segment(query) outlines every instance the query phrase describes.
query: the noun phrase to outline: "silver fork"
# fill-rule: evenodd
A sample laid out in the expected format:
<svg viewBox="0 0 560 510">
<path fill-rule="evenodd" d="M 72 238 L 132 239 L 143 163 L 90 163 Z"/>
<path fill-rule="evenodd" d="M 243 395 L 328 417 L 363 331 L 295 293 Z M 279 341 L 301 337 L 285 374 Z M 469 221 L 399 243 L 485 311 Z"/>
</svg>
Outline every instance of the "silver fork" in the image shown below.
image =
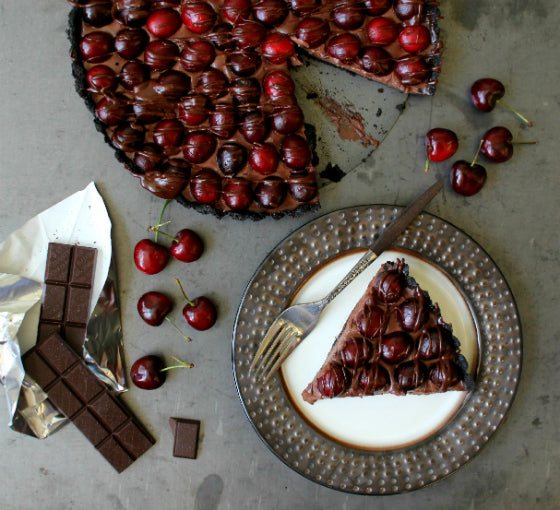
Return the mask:
<svg viewBox="0 0 560 510">
<path fill-rule="evenodd" d="M 294 305 L 283 310 L 275 319 L 269 328 L 254 357 L 249 371 L 258 379 L 267 382 L 297 345 L 314 329 L 325 307 L 378 257 L 383 251 L 389 248 L 394 241 L 419 214 L 424 208 L 437 194 L 444 185 L 439 180 L 421 195 L 398 217 L 383 231 L 377 240 L 366 252 L 339 283 L 322 299 L 314 302 Z"/>
</svg>

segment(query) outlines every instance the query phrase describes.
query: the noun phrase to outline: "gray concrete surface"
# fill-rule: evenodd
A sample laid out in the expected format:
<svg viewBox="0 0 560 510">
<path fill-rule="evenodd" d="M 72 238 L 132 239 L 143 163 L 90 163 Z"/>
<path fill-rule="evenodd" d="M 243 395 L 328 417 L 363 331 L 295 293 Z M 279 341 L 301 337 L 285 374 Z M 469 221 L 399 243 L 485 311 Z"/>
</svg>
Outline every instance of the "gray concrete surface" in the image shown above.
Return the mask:
<svg viewBox="0 0 560 510">
<path fill-rule="evenodd" d="M 172 289 L 172 278 L 178 275 L 193 292 L 208 293 L 219 302 L 220 318 L 216 328 L 186 346 L 171 328 L 150 329 L 136 317 L 136 297 L 154 286 L 154 281 L 140 275 L 132 264 L 132 248 L 159 214 L 160 202 L 143 191 L 121 167 L 94 128 L 90 115 L 73 89 L 65 30 L 69 5 L 62 0 L 3 0 L 0 4 L 0 240 L 36 214 L 94 180 L 104 198 L 113 223 L 113 239 L 119 273 L 127 357 L 129 361 L 153 349 L 196 361 L 198 368 L 188 373 L 173 373 L 164 387 L 152 393 L 131 388 L 125 398 L 158 440 L 156 446 L 124 473 L 117 476 L 74 427 L 69 427 L 43 442 L 14 433 L 6 427 L 6 404 L 0 405 L 0 507 L 4 509 L 68 508 L 237 510 L 302 509 L 456 509 L 475 510 L 560 508 L 559 371 L 560 362 L 558 296 L 560 181 L 558 161 L 560 57 L 557 44 L 560 13 L 555 0 L 526 1 L 514 0 L 442 0 L 442 35 L 446 46 L 443 73 L 434 98 L 411 98 L 405 111 L 379 149 L 363 164 L 338 184 L 322 190 L 322 212 L 292 220 L 243 223 L 196 214 L 173 205 L 169 211 L 176 229 L 187 226 L 203 231 L 208 250 L 199 264 L 186 267 L 175 263 L 156 285 Z M 480 194 L 467 200 L 454 194 L 449 185 L 428 209 L 470 234 L 491 255 L 508 280 L 518 304 L 524 333 L 523 375 L 514 404 L 501 427 L 477 456 L 451 477 L 419 491 L 390 497 L 349 495 L 324 488 L 289 470 L 259 439 L 246 418 L 236 392 L 231 369 L 231 330 L 244 287 L 265 255 L 287 234 L 316 215 L 347 206 L 372 203 L 405 204 L 436 177 L 447 177 L 449 163 L 434 164 L 429 175 L 424 174 L 423 134 L 437 124 L 456 130 L 461 141 L 459 157 L 469 159 L 486 128 L 501 124 L 508 126 L 517 138 L 538 140 L 538 145 L 515 148 L 514 159 L 502 165 L 488 164 L 488 182 Z M 532 118 L 536 126 L 529 130 L 504 110 L 484 115 L 469 107 L 467 92 L 474 79 L 489 75 L 506 83 L 508 101 Z M 201 447 L 197 461 L 175 459 L 171 455 L 172 440 L 167 421 L 173 415 L 202 419 L 203 425 Z"/>
</svg>

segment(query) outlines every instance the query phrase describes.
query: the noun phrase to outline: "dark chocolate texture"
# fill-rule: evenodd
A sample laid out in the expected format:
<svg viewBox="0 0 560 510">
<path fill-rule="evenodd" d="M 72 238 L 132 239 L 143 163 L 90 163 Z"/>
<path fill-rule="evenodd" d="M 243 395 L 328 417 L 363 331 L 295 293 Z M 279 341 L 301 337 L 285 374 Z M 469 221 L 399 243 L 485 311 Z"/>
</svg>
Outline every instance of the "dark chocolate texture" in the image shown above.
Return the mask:
<svg viewBox="0 0 560 510">
<path fill-rule="evenodd" d="M 195 459 L 197 455 L 199 439 L 200 422 L 199 420 L 171 417 L 169 423 L 174 437 L 173 452 L 173 456 L 178 457 Z"/>
<path fill-rule="evenodd" d="M 403 395 L 409 393 L 422 394 L 437 393 L 452 390 L 470 390 L 474 384 L 467 370 L 467 362 L 461 353 L 458 339 L 453 336 L 451 326 L 443 321 L 438 307 L 408 274 L 408 267 L 403 260 L 385 263 L 369 284 L 364 294 L 354 308 L 333 345 L 323 365 L 302 394 L 305 401 L 312 403 L 323 398 L 361 396 L 388 393 Z"/>
<path fill-rule="evenodd" d="M 91 298 L 91 292 L 94 279 L 97 250 L 93 248 L 57 243 L 49 243 L 45 273 L 43 295 L 39 323 L 37 343 L 41 342 L 55 332 L 59 333 L 76 352 L 81 354 L 85 338 Z"/>
<path fill-rule="evenodd" d="M 71 420 L 74 424 L 116 470 L 122 472 L 153 445 L 155 441 L 128 409 L 114 396 L 108 390 L 86 366 L 81 359 L 57 333 L 54 333 L 23 355 L 23 363 L 26 373 L 36 381 L 47 394 L 50 401 L 62 414 Z"/>
<path fill-rule="evenodd" d="M 224 5 L 224 0 L 173 3 L 154 1 L 113 5 L 112 17 L 99 20 L 87 12 L 99 10 L 98 2 L 84 0 L 71 12 L 69 33 L 72 43 L 73 68 L 78 91 L 94 114 L 97 127 L 115 149 L 117 157 L 148 191 L 164 199 L 175 198 L 183 204 L 203 212 L 259 219 L 267 216 L 278 217 L 318 208 L 319 200 L 315 171 L 309 149 L 285 147 L 284 139 L 296 135 L 305 139 L 301 111 L 298 106 L 289 66 L 298 63 L 296 50 L 306 52 L 323 61 L 399 89 L 406 93 L 433 94 L 440 68 L 441 45 L 437 23 L 439 15 L 438 2 L 418 0 L 406 17 L 392 1 L 379 12 L 364 2 L 306 1 L 249 2 L 247 6 Z M 407 53 L 396 38 L 384 43 L 382 48 L 368 36 L 370 22 L 380 18 L 388 19 L 396 35 L 414 27 L 423 29 L 427 46 Z M 224 165 L 222 148 L 233 143 L 238 148 L 236 165 Z M 207 132 L 214 141 L 203 149 L 192 144 L 192 132 Z M 278 163 L 263 162 L 270 157 L 258 153 L 263 143 L 272 145 L 278 153 Z M 260 183 L 271 178 L 282 181 L 282 192 Z M 172 22 L 164 29 L 158 26 L 157 18 L 162 16 Z"/>
</svg>

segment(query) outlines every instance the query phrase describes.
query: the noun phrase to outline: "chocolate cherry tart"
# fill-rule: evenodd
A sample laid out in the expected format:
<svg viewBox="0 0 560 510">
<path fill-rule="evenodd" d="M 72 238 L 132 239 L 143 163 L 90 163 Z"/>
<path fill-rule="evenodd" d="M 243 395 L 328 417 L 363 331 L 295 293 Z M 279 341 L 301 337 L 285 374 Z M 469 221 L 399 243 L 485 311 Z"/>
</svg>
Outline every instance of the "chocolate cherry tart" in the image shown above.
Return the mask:
<svg viewBox="0 0 560 510">
<path fill-rule="evenodd" d="M 137 0 L 106 2 L 83 0 L 73 3 L 69 33 L 72 43 L 73 70 L 78 90 L 94 114 L 96 125 L 116 151 L 116 156 L 139 181 L 141 186 L 162 199 L 176 199 L 184 205 L 215 214 L 257 218 L 290 215 L 319 207 L 319 197 L 315 170 L 311 162 L 312 151 L 305 134 L 304 117 L 295 95 L 295 85 L 290 75 L 290 62 L 297 60 L 298 51 L 408 93 L 433 95 L 440 68 L 441 43 L 439 39 L 437 2 L 417 0 L 411 6 L 409 2 L 332 3 L 317 9 L 319 2 L 303 0 L 265 0 L 258 2 L 235 0 L 168 2 Z"/>
<path fill-rule="evenodd" d="M 379 270 L 350 314 L 335 341 L 324 363 L 302 394 L 304 400 L 311 404 L 323 399 L 373 395 L 388 393 L 398 395 L 439 393 L 448 391 L 467 390 L 473 388 L 473 382 L 467 371 L 467 362 L 460 352 L 460 343 L 453 335 L 451 326 L 443 321 L 437 304 L 433 304 L 429 296 L 408 273 L 408 267 L 402 258 L 394 262 L 386 262 Z"/>
</svg>

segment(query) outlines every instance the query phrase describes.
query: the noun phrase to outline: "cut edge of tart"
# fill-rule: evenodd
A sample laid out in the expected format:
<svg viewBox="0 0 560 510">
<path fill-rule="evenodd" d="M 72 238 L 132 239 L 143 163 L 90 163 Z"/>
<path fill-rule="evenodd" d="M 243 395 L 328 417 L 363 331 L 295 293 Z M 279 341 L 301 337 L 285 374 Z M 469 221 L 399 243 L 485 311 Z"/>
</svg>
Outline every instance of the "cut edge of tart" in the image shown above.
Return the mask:
<svg viewBox="0 0 560 510">
<path fill-rule="evenodd" d="M 330 350 L 323 365 L 302 393 L 302 398 L 310 405 L 321 399 L 389 394 L 397 395 L 442 393 L 448 391 L 471 391 L 475 383 L 468 372 L 468 364 L 460 349 L 460 342 L 453 334 L 452 326 L 442 319 L 439 307 L 409 274 L 408 266 L 402 258 L 383 264 L 350 314 Z"/>
</svg>

